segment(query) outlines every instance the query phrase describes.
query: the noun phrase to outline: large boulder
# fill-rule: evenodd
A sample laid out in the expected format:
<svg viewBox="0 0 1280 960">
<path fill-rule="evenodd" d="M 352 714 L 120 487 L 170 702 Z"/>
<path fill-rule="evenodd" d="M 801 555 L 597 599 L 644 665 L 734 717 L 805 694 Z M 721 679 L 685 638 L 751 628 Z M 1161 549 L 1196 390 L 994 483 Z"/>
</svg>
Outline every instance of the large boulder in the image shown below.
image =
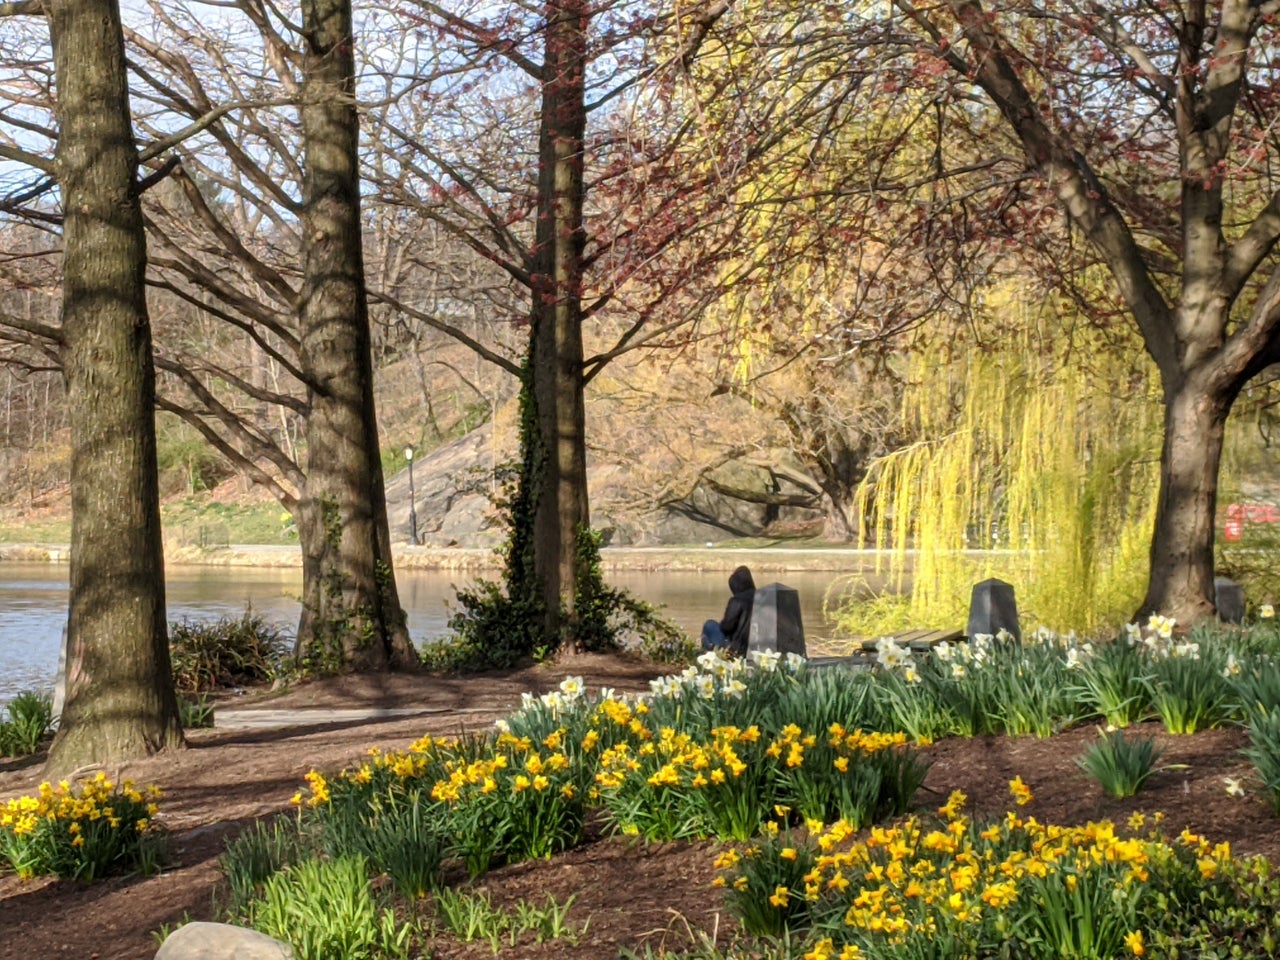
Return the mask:
<svg viewBox="0 0 1280 960">
<path fill-rule="evenodd" d="M 155 955 L 155 960 L 293 960 L 293 951 L 290 946 L 257 931 L 228 924 L 208 922 L 191 922 L 180 927 L 167 937 Z"/>
</svg>

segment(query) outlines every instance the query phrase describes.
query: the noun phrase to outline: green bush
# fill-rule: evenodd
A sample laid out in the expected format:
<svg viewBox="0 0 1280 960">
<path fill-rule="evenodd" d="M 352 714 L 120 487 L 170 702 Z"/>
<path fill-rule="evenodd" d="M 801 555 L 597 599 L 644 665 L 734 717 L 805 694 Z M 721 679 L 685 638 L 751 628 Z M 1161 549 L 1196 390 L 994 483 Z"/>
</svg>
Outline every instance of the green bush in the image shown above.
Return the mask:
<svg viewBox="0 0 1280 960">
<path fill-rule="evenodd" d="M 180 692 L 191 694 L 234 686 L 269 682 L 279 675 L 289 642 L 278 629 L 248 607 L 239 618 L 224 617 L 214 621 L 193 621 L 186 619 L 170 625 L 171 660 L 175 685 Z"/>
<path fill-rule="evenodd" d="M 0 719 L 0 757 L 22 757 L 35 753 L 50 730 L 53 721 L 51 700 L 47 695 L 33 691 L 25 691 L 15 696 L 7 707 L 7 717 Z"/>
<path fill-rule="evenodd" d="M 1161 751 L 1156 748 L 1152 737 L 1126 738 L 1124 732 L 1119 730 L 1109 733 L 1103 732 L 1099 737 L 1077 761 L 1078 765 L 1092 776 L 1109 796 L 1119 798 L 1133 796 L 1139 791 L 1153 772 Z"/>
</svg>

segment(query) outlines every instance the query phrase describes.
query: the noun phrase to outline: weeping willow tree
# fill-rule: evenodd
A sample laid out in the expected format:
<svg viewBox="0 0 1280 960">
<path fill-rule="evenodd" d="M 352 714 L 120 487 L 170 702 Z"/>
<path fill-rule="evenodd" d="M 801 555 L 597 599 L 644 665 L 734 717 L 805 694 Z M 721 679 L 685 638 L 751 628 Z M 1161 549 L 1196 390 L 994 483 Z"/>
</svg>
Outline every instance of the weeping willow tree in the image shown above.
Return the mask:
<svg viewBox="0 0 1280 960">
<path fill-rule="evenodd" d="M 886 586 L 869 600 L 852 590 L 838 603 L 840 627 L 852 633 L 872 634 L 908 626 L 952 627 L 964 623 L 973 583 L 993 575 L 1014 584 L 1023 623 L 1089 632 L 1126 621 L 1142 601 L 1156 501 L 1162 416 L 1157 387 L 1131 367 L 1132 352 L 1089 346 L 1077 354 L 1060 318 L 1043 309 L 1034 314 L 1023 304 L 1007 301 L 989 314 L 1001 317 L 1002 330 L 987 343 L 931 344 L 910 353 L 902 409 L 904 431 L 917 441 L 879 460 L 859 491 L 856 506 L 879 554 L 877 572 Z M 1088 367 L 1073 357 L 1089 357 Z"/>
</svg>

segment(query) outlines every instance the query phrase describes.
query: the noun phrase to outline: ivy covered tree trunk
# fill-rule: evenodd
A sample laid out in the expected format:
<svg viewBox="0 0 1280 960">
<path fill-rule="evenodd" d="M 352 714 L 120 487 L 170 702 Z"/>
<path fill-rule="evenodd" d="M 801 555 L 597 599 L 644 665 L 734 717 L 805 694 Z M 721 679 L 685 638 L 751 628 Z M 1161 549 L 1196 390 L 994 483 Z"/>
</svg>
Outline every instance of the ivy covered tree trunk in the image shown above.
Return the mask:
<svg viewBox="0 0 1280 960">
<path fill-rule="evenodd" d="M 585 239 L 583 220 L 583 155 L 586 119 L 585 88 L 588 6 L 585 0 L 552 0 L 546 4 L 545 45 L 539 149 L 538 213 L 532 282 L 530 369 L 537 435 L 536 454 L 540 462 L 533 514 L 533 568 L 543 592 L 545 637 L 558 639 L 565 628 L 560 613 L 568 613 L 571 632 L 577 579 L 576 540 L 578 530 L 589 526 L 586 460 L 582 325 L 583 254 Z"/>
<path fill-rule="evenodd" d="M 353 38 L 350 0 L 304 0 L 302 5 L 306 82 L 301 116 L 305 148 L 305 204 L 301 223 L 304 280 L 300 299 L 301 345 L 309 389 L 306 478 L 298 524 L 304 564 L 304 594 L 298 634 L 299 651 L 325 667 L 376 670 L 417 665 L 417 657 L 408 636 L 394 578 L 373 394 L 373 377 L 360 216 L 358 153 L 359 126 L 355 103 Z"/>
<path fill-rule="evenodd" d="M 154 427 L 154 375 L 144 281 L 146 249 L 137 185 L 137 156 L 129 112 L 121 22 L 116 0 L 51 0 L 46 4 L 54 55 L 59 131 L 56 170 L 64 214 L 63 247 L 62 359 L 71 432 L 72 517 L 66 698 L 58 734 L 49 753 L 48 768 L 55 776 L 88 764 L 110 764 L 182 744 L 180 717 L 172 683 L 167 634 Z"/>
</svg>

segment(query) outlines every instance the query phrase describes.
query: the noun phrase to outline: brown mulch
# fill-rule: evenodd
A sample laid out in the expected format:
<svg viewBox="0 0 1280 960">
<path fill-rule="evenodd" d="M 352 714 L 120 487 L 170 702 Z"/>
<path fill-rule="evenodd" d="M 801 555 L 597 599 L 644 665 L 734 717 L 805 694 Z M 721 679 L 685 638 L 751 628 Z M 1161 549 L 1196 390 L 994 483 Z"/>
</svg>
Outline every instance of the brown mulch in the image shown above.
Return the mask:
<svg viewBox="0 0 1280 960">
<path fill-rule="evenodd" d="M 133 960 L 153 957 L 157 944 L 152 932 L 189 919 L 214 919 L 219 876 L 216 861 L 229 838 L 253 820 L 285 809 L 309 768 L 337 769 L 356 761 L 372 746 L 400 749 L 427 732 L 439 735 L 484 727 L 518 703 L 520 692 L 550 690 L 563 676 L 582 674 L 592 688 L 603 684 L 622 690 L 644 688 L 655 667 L 617 658 L 580 656 L 537 667 L 463 679 L 411 676 L 339 678 L 264 697 L 247 697 L 235 705 L 287 709 L 320 706 L 425 706 L 448 711 L 394 721 L 268 731 L 194 731 L 187 749 L 130 764 L 109 774 L 160 785 L 166 793 L 162 818 L 173 835 L 174 862 L 159 876 L 113 879 L 88 886 L 48 879 L 22 883 L 12 876 L 0 877 L 0 958 L 64 957 L 79 960 Z M 1179 737 L 1145 726 L 1164 749 L 1160 768 L 1137 798 L 1110 801 L 1074 761 L 1098 733 L 1087 725 L 1047 739 L 995 737 L 941 741 L 925 751 L 933 763 L 918 802 L 923 810 L 939 806 L 953 788 L 965 790 L 975 816 L 1000 816 L 1011 807 L 1007 781 L 1020 774 L 1036 796 L 1023 812 L 1045 822 L 1078 823 L 1101 818 L 1124 820 L 1134 811 L 1163 812 L 1173 833 L 1186 826 L 1215 840 L 1230 840 L 1237 854 L 1261 854 L 1280 860 L 1280 822 L 1257 796 L 1233 797 L 1225 793 L 1224 776 L 1247 780 L 1250 770 L 1239 754 L 1244 734 L 1232 728 Z M 719 931 L 723 943 L 731 926 L 711 885 L 714 843 L 639 846 L 617 838 L 595 838 L 581 847 L 550 860 L 499 867 L 482 881 L 497 904 L 575 897 L 569 921 L 588 927 L 574 946 L 562 940 L 535 945 L 526 938 L 502 956 L 575 960 L 616 957 L 620 946 L 688 944 L 690 930 Z M 0 768 L 0 797 L 26 791 L 40 781 L 38 766 Z M 493 955 L 488 943 L 447 944 L 436 947 L 440 960 L 479 960 Z"/>
</svg>

